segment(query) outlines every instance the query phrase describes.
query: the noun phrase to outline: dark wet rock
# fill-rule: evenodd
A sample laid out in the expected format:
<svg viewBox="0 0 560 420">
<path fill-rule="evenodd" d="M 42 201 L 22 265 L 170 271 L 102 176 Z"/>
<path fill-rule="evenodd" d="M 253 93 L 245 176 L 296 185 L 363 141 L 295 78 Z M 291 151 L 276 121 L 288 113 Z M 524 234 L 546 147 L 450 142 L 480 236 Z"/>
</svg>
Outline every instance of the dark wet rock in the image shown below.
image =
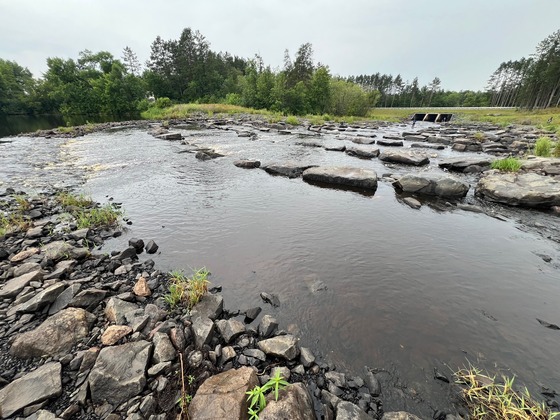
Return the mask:
<svg viewBox="0 0 560 420">
<path fill-rule="evenodd" d="M 35 329 L 24 333 L 17 336 L 10 349 L 10 353 L 14 356 L 22 359 L 38 357 L 59 355 L 70 351 L 75 344 L 80 340 L 88 336 L 91 326 L 95 320 L 95 316 L 85 310 L 77 308 L 68 308 L 48 318 L 40 325 Z"/>
<path fill-rule="evenodd" d="M 134 238 L 130 238 L 128 242 L 129 246 L 130 246 L 134 247 L 137 254 L 138 254 L 142 253 L 144 246 L 144 242 L 142 239 Z"/>
<path fill-rule="evenodd" d="M 398 147 L 402 147 L 403 145 L 403 141 L 399 140 L 395 140 L 379 139 L 377 142 L 378 145 L 387 146 Z"/>
<path fill-rule="evenodd" d="M 246 311 L 245 312 L 246 321 L 251 322 L 258 317 L 262 310 L 261 307 L 253 307 L 255 308 L 251 308 Z"/>
<path fill-rule="evenodd" d="M 343 152 L 346 150 L 346 146 L 343 144 L 325 144 L 324 147 L 325 150 L 330 151 L 336 151 Z"/>
<path fill-rule="evenodd" d="M 253 369 L 248 367 L 244 367 L 237 369 L 232 369 L 211 377 L 206 380 L 200 387 L 189 405 L 189 416 L 190 420 L 207 420 L 224 418 L 235 420 L 243 420 L 247 418 L 248 406 L 246 392 L 253 389 L 258 383 L 257 375 Z"/>
<path fill-rule="evenodd" d="M 75 283 L 67 287 L 63 292 L 59 294 L 55 301 L 50 305 L 48 314 L 52 315 L 62 310 L 69 306 L 72 301 L 74 297 L 79 291 L 81 288 L 81 284 Z"/>
<path fill-rule="evenodd" d="M 416 134 L 403 133 L 404 140 L 411 141 L 416 141 L 423 142 L 427 141 L 427 136 Z M 383 136 L 386 138 L 388 138 L 388 136 Z"/>
<path fill-rule="evenodd" d="M 296 178 L 300 176 L 307 169 L 317 166 L 317 165 L 302 164 L 295 162 L 286 162 L 282 163 L 271 163 L 260 167 L 268 173 L 275 175 L 285 176 L 289 178 Z"/>
<path fill-rule="evenodd" d="M 364 377 L 365 383 L 371 395 L 375 397 L 380 395 L 381 393 L 381 386 L 377 376 L 366 367 L 364 370 Z"/>
<path fill-rule="evenodd" d="M 43 277 L 43 273 L 40 271 L 34 271 L 12 279 L 6 282 L 0 290 L 0 299 L 14 297 L 18 295 L 22 290 L 32 282 L 37 281 L 41 281 Z"/>
<path fill-rule="evenodd" d="M 337 406 L 342 400 L 338 397 L 335 395 L 324 389 L 322 390 L 321 391 L 321 400 L 324 404 L 328 405 L 331 409 L 335 409 Z"/>
<path fill-rule="evenodd" d="M 303 174 L 303 178 L 305 181 L 318 182 L 342 186 L 369 189 L 374 191 L 377 187 L 377 175 L 374 171 L 360 168 L 344 167 L 317 167 L 308 169 Z"/>
<path fill-rule="evenodd" d="M 321 142 L 313 140 L 301 140 L 295 143 L 297 145 L 308 147 L 323 147 L 323 145 Z"/>
<path fill-rule="evenodd" d="M 464 172 L 471 172 L 473 167 L 482 168 L 486 169 L 490 168 L 491 164 L 494 159 L 486 158 L 467 158 L 463 159 L 459 158 L 450 158 L 441 160 L 438 165 L 442 168 L 447 169 L 451 171 Z"/>
<path fill-rule="evenodd" d="M 82 308 L 86 309 L 90 308 L 92 309 L 96 307 L 100 302 L 104 300 L 107 294 L 107 290 L 93 289 L 87 289 L 77 293 L 70 303 L 69 306 Z"/>
<path fill-rule="evenodd" d="M 555 330 L 560 330 L 560 328 L 558 325 L 549 323 L 549 322 L 542 320 L 537 318 L 537 321 L 543 326 L 550 329 Z"/>
<path fill-rule="evenodd" d="M 160 134 L 159 134 L 155 136 L 156 138 L 164 140 L 180 140 L 183 138 L 182 137 L 181 133 L 177 132 L 168 132 Z"/>
<path fill-rule="evenodd" d="M 261 320 L 258 329 L 260 336 L 266 338 L 270 337 L 275 332 L 278 327 L 278 323 L 276 319 L 269 315 L 265 315 Z"/>
<path fill-rule="evenodd" d="M 152 254 L 156 253 L 159 247 L 158 246 L 153 240 L 149 240 L 145 247 L 145 249 L 146 253 L 151 254 Z"/>
<path fill-rule="evenodd" d="M 194 319 L 198 317 L 201 318 L 208 318 L 212 320 L 216 320 L 223 312 L 223 298 L 221 295 L 209 294 L 205 294 L 202 298 L 193 308 L 191 311 L 191 318 Z"/>
<path fill-rule="evenodd" d="M 166 333 L 160 332 L 156 332 L 153 337 L 154 348 L 153 357 L 152 355 L 153 364 L 156 364 L 175 360 L 176 352 L 174 346 L 173 346 L 169 337 Z"/>
<path fill-rule="evenodd" d="M 305 347 L 301 347 L 300 350 L 300 361 L 305 368 L 309 368 L 313 365 L 315 361 L 315 357 L 311 350 Z"/>
<path fill-rule="evenodd" d="M 126 259 L 136 259 L 137 257 L 137 252 L 135 247 L 131 246 L 130 246 L 124 250 L 120 253 L 114 257 L 115 260 L 122 261 Z"/>
<path fill-rule="evenodd" d="M 115 297 L 111 297 L 107 303 L 105 309 L 105 314 L 108 321 L 112 323 L 117 324 L 123 325 L 127 323 L 126 318 L 127 314 L 133 313 L 139 309 L 139 308 L 136 304 L 124 301 Z"/>
<path fill-rule="evenodd" d="M 75 247 L 67 242 L 63 241 L 55 241 L 49 243 L 45 245 L 41 248 L 41 254 L 54 261 L 58 261 L 64 259 L 74 259 L 78 260 L 87 256 L 89 253 L 88 249 L 84 248 L 79 248 Z"/>
<path fill-rule="evenodd" d="M 385 150 L 379 155 L 379 159 L 386 162 L 406 164 L 416 166 L 421 166 L 429 164 L 429 158 L 426 156 L 404 151 L 393 151 Z"/>
<path fill-rule="evenodd" d="M 214 323 L 211 319 L 203 317 L 195 317 L 192 324 L 192 329 L 194 336 L 195 344 L 197 348 L 202 348 L 202 345 L 209 344 L 214 334 Z"/>
<path fill-rule="evenodd" d="M 436 368 L 434 368 L 434 379 L 439 380 L 443 382 L 449 383 L 450 382 L 448 377 L 442 373 Z"/>
<path fill-rule="evenodd" d="M 233 162 L 233 164 L 237 167 L 248 169 L 256 168 L 260 168 L 261 162 L 257 160 L 238 160 Z"/>
<path fill-rule="evenodd" d="M 404 197 L 402 201 L 410 207 L 414 209 L 420 209 L 422 205 L 421 202 L 416 199 L 412 197 Z"/>
<path fill-rule="evenodd" d="M 445 149 L 445 146 L 440 144 L 424 143 L 413 143 L 409 146 L 412 148 L 424 148 L 428 149 L 441 150 Z"/>
<path fill-rule="evenodd" d="M 497 202 L 513 206 L 536 207 L 548 207 L 560 205 L 560 180 L 551 177 L 539 175 L 534 173 L 519 174 L 515 173 L 492 173 L 480 179 L 475 191 L 476 195 L 490 201 Z"/>
<path fill-rule="evenodd" d="M 203 161 L 215 159 L 221 157 L 225 156 L 210 149 L 205 149 L 200 151 L 199 151 L 195 154 L 195 158 Z"/>
<path fill-rule="evenodd" d="M 273 395 L 269 395 L 267 399 L 267 405 L 263 411 L 259 413 L 259 420 L 279 420 L 283 419 L 290 420 L 315 420 L 316 418 L 311 397 L 305 385 L 301 383 L 296 383 L 288 386 L 278 393 L 278 400 L 275 400 Z"/>
<path fill-rule="evenodd" d="M 379 156 L 380 152 L 378 148 L 361 146 L 363 147 L 354 146 L 346 147 L 345 153 L 349 155 L 365 159 L 371 159 Z"/>
<path fill-rule="evenodd" d="M 216 321 L 216 325 L 218 330 L 220 334 L 224 339 L 226 343 L 230 343 L 238 337 L 245 332 L 245 326 L 241 322 L 234 319 L 230 319 L 226 320 L 222 320 Z"/>
<path fill-rule="evenodd" d="M 88 379 L 91 392 L 92 401 L 97 404 L 107 402 L 116 406 L 139 394 L 143 389 L 146 383 L 145 373 L 150 357 L 152 344 L 146 341 L 139 341 L 127 343 L 122 345 L 103 348 L 99 353 L 97 359 Z"/>
<path fill-rule="evenodd" d="M 260 292 L 260 296 L 264 302 L 268 303 L 275 307 L 279 307 L 280 305 L 280 301 L 277 295 L 264 292 Z"/>
<path fill-rule="evenodd" d="M 325 378 L 336 386 L 340 388 L 342 388 L 346 387 L 346 377 L 344 373 L 334 371 L 330 371 L 326 373 L 325 374 Z"/>
<path fill-rule="evenodd" d="M 383 414 L 382 420 L 421 420 L 420 418 L 410 413 L 402 411 L 398 412 L 388 412 Z"/>
<path fill-rule="evenodd" d="M 53 363 L 48 363 L 12 382 L 0 390 L 0 418 L 7 418 L 24 408 L 61 395 L 62 391 L 61 371 L 62 367 L 60 363 L 57 362 Z"/>
<path fill-rule="evenodd" d="M 450 176 L 437 174 L 407 174 L 393 183 L 396 188 L 405 192 L 421 194 L 442 197 L 448 197 L 455 198 L 464 197 L 467 193 L 469 189 L 468 185 Z"/>
<path fill-rule="evenodd" d="M 34 297 L 27 301 L 18 305 L 17 307 L 10 309 L 9 313 L 30 313 L 35 312 L 43 308 L 56 300 L 65 287 L 64 284 L 56 283 L 49 287 L 48 287 L 37 294 Z"/>
<path fill-rule="evenodd" d="M 350 402 L 346 401 L 342 401 L 337 404 L 336 409 L 336 420 L 371 420 L 372 418 L 366 413 L 356 405 Z"/>
<path fill-rule="evenodd" d="M 300 352 L 297 338 L 290 334 L 271 338 L 258 342 L 258 348 L 269 356 L 280 357 L 289 360 L 293 360 L 298 356 Z"/>
<path fill-rule="evenodd" d="M 40 270 L 42 269 L 41 265 L 35 262 L 25 262 L 25 263 L 18 265 L 14 270 L 13 276 L 15 277 L 19 277 L 25 274 Z"/>
</svg>

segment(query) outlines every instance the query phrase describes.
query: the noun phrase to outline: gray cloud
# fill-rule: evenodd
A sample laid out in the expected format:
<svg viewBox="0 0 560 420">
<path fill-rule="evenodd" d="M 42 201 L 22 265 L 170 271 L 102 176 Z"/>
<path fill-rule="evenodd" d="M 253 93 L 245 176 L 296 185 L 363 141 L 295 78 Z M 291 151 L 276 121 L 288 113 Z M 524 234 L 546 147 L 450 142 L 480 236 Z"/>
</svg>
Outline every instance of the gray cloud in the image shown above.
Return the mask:
<svg viewBox="0 0 560 420">
<path fill-rule="evenodd" d="M 401 74 L 406 81 L 418 76 L 421 84 L 426 84 L 438 75 L 446 89 L 483 89 L 490 75 L 501 62 L 530 55 L 538 42 L 559 28 L 560 4 L 559 0 L 423 0 L 348 0 L 344 1 L 308 0 L 304 2 L 293 0 L 208 0 L 204 1 L 180 0 L 155 1 L 141 0 L 16 0 L 0 0 L 0 57 L 16 61 L 38 75 L 46 71 L 46 57 L 76 58 L 79 51 L 87 48 L 93 51 L 107 50 L 120 58 L 124 46 L 130 46 L 143 62 L 149 57 L 150 45 L 158 34 L 165 39 L 178 38 L 183 28 L 190 27 L 204 34 L 214 49 L 245 57 L 260 53 L 267 64 L 277 67 L 282 65 L 283 53 L 286 48 L 293 54 L 302 43 L 312 42 L 316 60 L 329 65 L 333 74 L 341 75 L 381 73 Z"/>
</svg>

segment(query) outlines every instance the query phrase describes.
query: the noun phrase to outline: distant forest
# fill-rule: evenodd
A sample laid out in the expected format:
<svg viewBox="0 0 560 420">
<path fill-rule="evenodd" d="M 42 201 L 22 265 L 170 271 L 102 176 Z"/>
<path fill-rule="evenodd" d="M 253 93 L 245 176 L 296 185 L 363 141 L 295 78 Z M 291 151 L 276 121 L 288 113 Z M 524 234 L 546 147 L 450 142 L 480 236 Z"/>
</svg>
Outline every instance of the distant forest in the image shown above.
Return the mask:
<svg viewBox="0 0 560 420">
<path fill-rule="evenodd" d="M 529 57 L 502 63 L 490 77 L 486 91 L 449 91 L 443 89 L 441 80 L 436 76 L 428 85 L 421 86 L 417 78 L 407 82 L 399 75 L 374 74 L 342 77 L 331 74 L 328 66 L 314 61 L 312 44 L 302 44 L 293 57 L 286 49 L 282 69 L 273 69 L 258 55 L 249 59 L 213 51 L 209 43 L 200 32 L 185 28 L 177 40 L 164 40 L 159 36 L 152 42 L 150 57 L 143 66 L 129 47 L 125 47 L 119 59 L 108 52 L 81 51 L 76 59 L 47 58 L 47 72 L 40 78 L 35 78 L 29 70 L 12 61 L 0 59 L 0 115 L 33 114 L 91 115 L 96 114 L 118 115 L 136 113 L 152 106 L 165 106 L 175 103 L 224 103 L 296 115 L 321 114 L 364 116 L 371 107 L 448 107 L 499 106 L 531 108 L 560 107 L 560 31 L 555 32 L 537 45 L 535 53 Z"/>
</svg>

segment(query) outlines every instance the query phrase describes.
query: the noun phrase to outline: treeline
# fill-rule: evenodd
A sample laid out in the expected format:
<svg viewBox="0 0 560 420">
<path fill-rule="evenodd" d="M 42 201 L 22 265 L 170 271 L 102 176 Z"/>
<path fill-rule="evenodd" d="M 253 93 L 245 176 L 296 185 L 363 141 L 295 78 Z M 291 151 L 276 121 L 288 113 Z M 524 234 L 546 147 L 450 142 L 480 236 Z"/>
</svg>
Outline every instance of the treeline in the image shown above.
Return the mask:
<svg viewBox="0 0 560 420">
<path fill-rule="evenodd" d="M 60 113 L 64 115 L 81 114 L 101 114 L 120 115 L 142 111 L 155 104 L 199 102 L 204 103 L 227 103 L 297 115 L 312 114 L 354 115 L 363 117 L 373 106 L 398 107 L 522 106 L 535 107 L 560 105 L 560 30 L 540 43 L 534 56 L 514 62 L 503 63 L 491 78 L 488 92 L 463 91 L 457 92 L 442 89 L 440 79 L 436 77 L 427 85 L 421 86 L 417 78 L 405 82 L 400 75 L 373 74 L 342 78 L 331 74 L 328 66 L 314 62 L 312 45 L 308 43 L 302 45 L 292 57 L 286 49 L 282 67 L 276 70 L 265 64 L 260 56 L 248 59 L 212 51 L 209 43 L 200 32 L 185 28 L 178 39 L 165 40 L 158 36 L 151 45 L 150 57 L 143 67 L 135 53 L 127 46 L 119 59 L 105 51 L 94 53 L 87 50 L 80 52 L 77 59 L 47 58 L 47 72 L 40 78 L 34 78 L 30 72 L 15 62 L 0 59 L 0 114 L 33 114 Z"/>
<path fill-rule="evenodd" d="M 556 107 L 560 106 L 560 29 L 546 38 L 537 45 L 535 53 L 529 57 L 501 63 L 489 79 L 488 88 L 491 98 L 490 106 L 499 106 L 520 107 L 532 109 L 539 108 Z"/>
</svg>

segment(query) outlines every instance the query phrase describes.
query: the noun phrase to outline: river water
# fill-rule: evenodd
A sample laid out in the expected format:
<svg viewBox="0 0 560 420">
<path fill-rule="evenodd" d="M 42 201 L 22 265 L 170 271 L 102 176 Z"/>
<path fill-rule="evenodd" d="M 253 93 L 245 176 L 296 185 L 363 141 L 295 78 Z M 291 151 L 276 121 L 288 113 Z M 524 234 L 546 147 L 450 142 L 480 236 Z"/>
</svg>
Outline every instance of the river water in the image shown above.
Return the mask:
<svg viewBox="0 0 560 420">
<path fill-rule="evenodd" d="M 200 162 L 183 144 L 155 139 L 139 128 L 119 131 L 96 133 L 75 139 L 8 138 L 0 147 L 0 187 L 12 186 L 31 192 L 49 185 L 77 187 L 102 203 L 110 198 L 121 203 L 132 223 L 126 235 L 108 242 L 101 252 L 124 248 L 129 238 L 155 239 L 161 251 L 153 257 L 159 270 L 208 267 L 213 285 L 222 285 L 225 302 L 231 310 L 260 306 L 279 320 L 282 328 L 297 324 L 302 343 L 326 359 L 357 374 L 365 366 L 390 370 L 404 386 L 429 400 L 437 399 L 443 385 L 433 379 L 434 366 L 447 375 L 470 362 L 495 372 L 515 375 L 534 392 L 542 385 L 560 390 L 560 333 L 540 326 L 536 318 L 560 324 L 560 245 L 519 224 L 517 215 L 547 223 L 547 214 L 518 210 L 500 218 L 465 211 L 439 203 L 416 210 L 403 205 L 390 183 L 381 181 L 374 195 L 318 187 L 299 180 L 272 176 L 259 169 L 245 170 L 231 164 L 238 158 L 255 158 L 263 162 L 291 160 L 316 164 L 359 166 L 376 170 L 379 176 L 385 173 L 404 173 L 410 169 L 384 166 L 379 160 L 360 160 L 342 153 L 297 145 L 299 137 L 260 132 L 256 141 L 239 137 L 231 130 L 181 130 L 187 141 L 212 147 L 226 157 Z M 281 305 L 278 309 L 262 303 L 259 294 L 263 291 L 279 295 Z M 427 169 L 437 171 L 438 158 L 458 155 L 448 149 L 439 152 Z M 394 125 L 376 134 L 397 134 L 406 127 Z M 327 289 L 314 292 L 312 286 L 319 279 Z M 466 200 L 477 204 L 471 190 Z M 540 255 L 552 257 L 547 264 Z"/>
</svg>

